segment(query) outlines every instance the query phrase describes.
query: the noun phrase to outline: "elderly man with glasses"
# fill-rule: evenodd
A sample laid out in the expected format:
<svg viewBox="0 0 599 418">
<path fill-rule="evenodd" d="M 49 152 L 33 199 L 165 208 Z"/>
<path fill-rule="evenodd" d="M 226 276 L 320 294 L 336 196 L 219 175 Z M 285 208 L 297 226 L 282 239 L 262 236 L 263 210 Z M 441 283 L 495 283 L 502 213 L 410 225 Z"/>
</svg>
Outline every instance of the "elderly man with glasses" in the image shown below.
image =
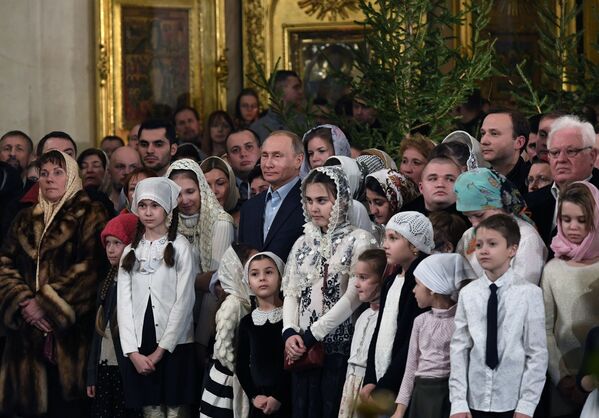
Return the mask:
<svg viewBox="0 0 599 418">
<path fill-rule="evenodd" d="M 597 154 L 595 147 L 596 136 L 593 126 L 587 122 L 583 122 L 573 115 L 567 115 L 559 118 L 554 121 L 548 136 L 547 145 L 550 168 L 553 179 L 553 183 L 529 194 L 526 198 L 528 206 L 532 213 L 532 218 L 535 222 L 541 236 L 548 248 L 556 231 L 556 217 L 560 191 L 570 182 L 586 180 L 599 188 L 599 171 L 593 167 Z"/>
</svg>

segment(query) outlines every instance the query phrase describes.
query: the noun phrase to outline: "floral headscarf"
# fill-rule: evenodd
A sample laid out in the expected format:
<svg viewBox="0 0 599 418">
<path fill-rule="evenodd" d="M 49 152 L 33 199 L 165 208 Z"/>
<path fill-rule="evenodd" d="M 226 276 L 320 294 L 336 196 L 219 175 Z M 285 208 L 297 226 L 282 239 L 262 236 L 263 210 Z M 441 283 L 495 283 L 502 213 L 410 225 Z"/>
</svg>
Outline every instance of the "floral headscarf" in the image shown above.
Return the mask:
<svg viewBox="0 0 599 418">
<path fill-rule="evenodd" d="M 211 270 L 212 256 L 213 224 L 217 221 L 225 221 L 233 224 L 233 219 L 222 207 L 216 198 L 209 186 L 199 165 L 194 160 L 188 159 L 181 159 L 172 163 L 167 171 L 166 176 L 169 177 L 174 170 L 187 170 L 193 172 L 196 176 L 199 186 L 201 203 L 199 219 L 196 225 L 192 227 L 188 227 L 180 220 L 178 229 L 190 242 L 195 247 L 199 250 L 201 263 L 202 271 L 206 272 Z M 183 215 L 179 214 L 180 219 Z"/>
<path fill-rule="evenodd" d="M 306 138 L 317 129 L 326 128 L 331 129 L 331 134 L 333 145 L 334 155 L 341 156 L 351 157 L 351 148 L 346 136 L 340 128 L 334 125 L 328 124 L 322 124 L 324 125 L 319 125 L 307 131 L 302 138 L 302 142 L 304 146 L 305 154 L 300 176 L 304 178 L 312 168 L 309 163 Z"/>
<path fill-rule="evenodd" d="M 457 179 L 454 186 L 456 196 L 456 207 L 458 211 L 465 212 L 478 211 L 497 208 L 501 209 L 534 225 L 527 213 L 527 209 L 526 204 L 520 193 L 514 185 L 504 176 L 492 169 L 484 168 L 478 168 L 462 173 Z"/>
<path fill-rule="evenodd" d="M 404 204 L 409 203 L 420 195 L 417 185 L 413 181 L 396 170 L 382 169 L 371 174 L 366 177 L 375 179 L 381 187 L 390 205 L 391 213 L 396 213 L 402 208 Z"/>
</svg>

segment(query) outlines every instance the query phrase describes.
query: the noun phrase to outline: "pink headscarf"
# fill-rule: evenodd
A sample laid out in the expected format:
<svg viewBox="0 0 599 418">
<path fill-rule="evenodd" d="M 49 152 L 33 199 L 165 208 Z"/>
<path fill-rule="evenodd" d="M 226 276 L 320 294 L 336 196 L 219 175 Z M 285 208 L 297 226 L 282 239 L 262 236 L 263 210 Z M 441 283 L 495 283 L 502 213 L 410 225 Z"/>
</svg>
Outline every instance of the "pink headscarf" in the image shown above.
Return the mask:
<svg viewBox="0 0 599 418">
<path fill-rule="evenodd" d="M 583 184 L 588 188 L 592 195 L 595 203 L 594 214 L 594 230 L 590 232 L 580 244 L 574 244 L 567 239 L 562 230 L 561 223 L 558 218 L 557 226 L 558 232 L 551 242 L 551 248 L 554 252 L 556 257 L 561 258 L 566 258 L 573 261 L 580 261 L 599 257 L 599 190 L 593 185 L 585 180 L 577 182 Z"/>
</svg>

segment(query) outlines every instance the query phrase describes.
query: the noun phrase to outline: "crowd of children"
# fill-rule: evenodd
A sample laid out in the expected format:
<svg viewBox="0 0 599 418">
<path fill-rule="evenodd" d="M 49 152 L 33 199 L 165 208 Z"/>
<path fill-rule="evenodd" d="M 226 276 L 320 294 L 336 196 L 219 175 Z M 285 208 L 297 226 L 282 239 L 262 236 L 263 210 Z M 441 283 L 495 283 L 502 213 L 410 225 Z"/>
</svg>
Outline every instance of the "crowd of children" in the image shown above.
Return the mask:
<svg viewBox="0 0 599 418">
<path fill-rule="evenodd" d="M 456 182 L 457 206 L 472 220 L 473 228 L 465 233 L 456 253 L 437 252 L 432 222 L 420 212 L 404 211 L 390 217 L 380 214 L 384 232 L 382 249 L 377 248 L 377 238 L 349 223 L 350 187 L 341 167 L 314 168 L 303 181 L 302 196 L 306 219 L 305 234 L 295 243 L 286 265 L 277 255 L 234 242 L 223 255 L 217 274 L 226 296 L 216 316 L 216 334 L 212 366 L 202 385 L 200 417 L 357 417 L 376 406 L 381 417 L 533 417 L 548 375 L 575 396 L 577 382 L 585 392 L 594 390 L 597 382 L 588 353 L 579 371 L 582 345 L 576 330 L 596 328 L 599 318 L 588 287 L 595 286 L 599 263 L 599 191 L 587 182 L 575 182 L 564 191 L 558 209 L 558 233 L 551 246 L 556 256 L 543 268 L 542 288 L 522 279 L 518 269 L 530 268 L 527 257 L 516 264 L 528 223 L 506 204 L 505 179 L 486 168 L 467 172 Z M 198 259 L 187 239 L 177 232 L 177 202 L 181 187 L 165 177 L 143 179 L 135 189 L 131 210 L 109 221 L 101 235 L 111 269 L 100 287 L 95 334 L 88 366 L 88 393 L 95 416 L 189 416 L 201 383 L 194 374 L 193 330 L 194 281 Z M 558 386 L 549 398 L 553 409 L 570 405 Z M 588 335 L 587 353 L 597 348 L 597 328 Z M 396 397 L 394 406 L 380 406 L 385 393 Z M 407 193 L 399 181 L 394 183 L 395 193 Z"/>
</svg>

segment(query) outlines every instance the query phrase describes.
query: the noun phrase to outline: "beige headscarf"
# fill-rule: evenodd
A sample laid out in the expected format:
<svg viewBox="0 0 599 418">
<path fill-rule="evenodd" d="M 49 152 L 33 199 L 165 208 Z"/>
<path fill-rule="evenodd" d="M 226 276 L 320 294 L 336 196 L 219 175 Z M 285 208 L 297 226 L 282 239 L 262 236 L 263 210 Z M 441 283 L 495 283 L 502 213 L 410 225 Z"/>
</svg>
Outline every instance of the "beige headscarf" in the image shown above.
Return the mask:
<svg viewBox="0 0 599 418">
<path fill-rule="evenodd" d="M 64 205 L 70 199 L 82 189 L 82 182 L 79 176 L 79 168 L 77 163 L 72 157 L 67 154 L 57 150 L 49 151 L 50 152 L 59 152 L 65 160 L 65 170 L 67 178 L 65 190 L 64 194 L 58 202 L 51 202 L 44 197 L 40 188 L 37 207 L 43 212 L 44 220 L 44 228 L 37 243 L 36 284 L 36 290 L 39 290 L 39 267 L 40 247 L 44 236 L 58 212 Z"/>
<path fill-rule="evenodd" d="M 239 191 L 237 187 L 236 181 L 236 177 L 232 168 L 226 161 L 221 158 L 217 156 L 212 156 L 205 159 L 201 162 L 200 167 L 204 171 L 209 164 L 214 166 L 222 171 L 227 175 L 229 183 L 229 192 L 225 200 L 224 205 L 224 209 L 228 211 L 232 210 L 237 204 L 239 200 L 240 196 Z"/>
<path fill-rule="evenodd" d="M 198 163 L 190 159 L 181 159 L 172 163 L 164 176 L 169 177 L 174 170 L 185 170 L 192 171 L 196 176 L 199 187 L 201 199 L 199 220 L 194 227 L 187 227 L 184 222 L 179 222 L 178 231 L 188 238 L 194 247 L 198 249 L 200 253 L 201 266 L 203 272 L 211 271 L 212 255 L 213 225 L 217 221 L 225 221 L 233 224 L 233 219 L 221 206 L 210 188 Z"/>
</svg>

